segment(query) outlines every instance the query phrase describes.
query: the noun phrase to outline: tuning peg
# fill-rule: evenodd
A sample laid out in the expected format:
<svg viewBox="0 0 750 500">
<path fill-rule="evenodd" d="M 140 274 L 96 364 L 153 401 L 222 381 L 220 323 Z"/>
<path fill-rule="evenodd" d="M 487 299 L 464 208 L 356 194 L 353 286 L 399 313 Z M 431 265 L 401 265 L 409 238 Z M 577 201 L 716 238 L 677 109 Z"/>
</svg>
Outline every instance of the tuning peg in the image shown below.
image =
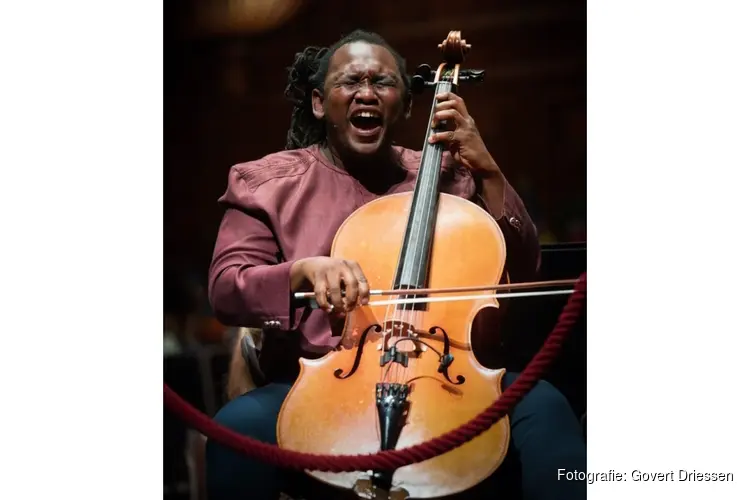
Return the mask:
<svg viewBox="0 0 750 500">
<path fill-rule="evenodd" d="M 416 75 L 411 78 L 411 89 L 414 94 L 421 94 L 424 90 L 426 86 L 425 80 L 421 75 Z"/>
<path fill-rule="evenodd" d="M 418 66 L 415 73 L 420 76 L 426 80 L 430 80 L 434 73 L 431 68 L 428 64 L 420 64 L 422 65 Z"/>
<path fill-rule="evenodd" d="M 483 82 L 485 73 L 485 70 L 464 69 L 459 71 L 459 81 L 471 83 L 476 83 Z"/>
</svg>

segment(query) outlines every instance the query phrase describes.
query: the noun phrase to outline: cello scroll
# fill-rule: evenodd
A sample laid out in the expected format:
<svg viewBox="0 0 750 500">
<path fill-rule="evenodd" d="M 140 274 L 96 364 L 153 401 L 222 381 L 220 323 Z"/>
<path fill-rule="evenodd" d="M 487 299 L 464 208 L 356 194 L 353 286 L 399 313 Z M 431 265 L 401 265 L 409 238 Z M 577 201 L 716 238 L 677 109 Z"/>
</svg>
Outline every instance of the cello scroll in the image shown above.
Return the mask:
<svg viewBox="0 0 750 500">
<path fill-rule="evenodd" d="M 443 70 L 450 71 L 454 86 L 463 83 L 479 83 L 484 82 L 485 70 L 479 69 L 462 69 L 460 68 L 472 46 L 461 38 L 460 31 L 452 31 L 448 36 L 438 47 L 443 53 L 445 62 L 436 70 L 432 70 L 430 66 L 426 64 L 418 66 L 411 80 L 411 89 L 414 94 L 422 94 L 425 89 L 434 87 L 443 76 Z"/>
</svg>

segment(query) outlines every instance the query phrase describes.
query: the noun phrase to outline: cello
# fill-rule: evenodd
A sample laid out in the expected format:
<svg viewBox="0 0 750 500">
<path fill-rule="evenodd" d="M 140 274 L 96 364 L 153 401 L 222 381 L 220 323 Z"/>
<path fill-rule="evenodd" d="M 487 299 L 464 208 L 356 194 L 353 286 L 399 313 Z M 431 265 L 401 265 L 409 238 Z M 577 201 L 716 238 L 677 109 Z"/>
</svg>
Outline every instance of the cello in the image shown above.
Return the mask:
<svg viewBox="0 0 750 500">
<path fill-rule="evenodd" d="M 332 243 L 331 257 L 357 261 L 373 289 L 383 289 L 384 300 L 360 305 L 346 315 L 340 344 L 320 359 L 300 359 L 300 372 L 280 410 L 277 425 L 278 447 L 301 452 L 327 455 L 368 454 L 387 449 L 400 449 L 428 441 L 466 423 L 499 398 L 505 369 L 492 370 L 480 365 L 471 348 L 472 320 L 483 308 L 500 307 L 496 297 L 481 294 L 484 290 L 501 288 L 506 258 L 506 242 L 496 220 L 472 201 L 438 191 L 444 145 L 429 143 L 428 138 L 444 126 L 432 127 L 436 94 L 456 91 L 460 82 L 481 81 L 484 71 L 460 69 L 470 47 L 455 30 L 439 46 L 445 59 L 434 72 L 422 64 L 412 85 L 435 88 L 416 184 L 412 192 L 387 195 L 361 206 L 342 223 Z M 463 492 L 489 477 L 504 461 L 510 440 L 509 418 L 505 416 L 487 431 L 448 453 L 392 471 L 369 471 L 338 473 L 307 471 L 315 479 L 365 497 L 437 498 Z M 428 297 L 438 290 L 441 300 Z M 467 246 L 467 242 L 482 241 L 481 245 Z"/>
</svg>

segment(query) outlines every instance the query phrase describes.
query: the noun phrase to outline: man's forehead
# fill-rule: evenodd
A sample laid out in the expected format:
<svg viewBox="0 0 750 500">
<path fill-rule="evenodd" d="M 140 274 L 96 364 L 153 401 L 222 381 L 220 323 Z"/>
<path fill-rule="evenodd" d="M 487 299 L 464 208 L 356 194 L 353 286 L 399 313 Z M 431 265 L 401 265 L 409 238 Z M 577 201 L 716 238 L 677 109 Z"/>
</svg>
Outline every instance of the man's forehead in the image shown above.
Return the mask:
<svg viewBox="0 0 750 500">
<path fill-rule="evenodd" d="M 367 70 L 397 70 L 396 61 L 390 52 L 383 47 L 363 42 L 354 42 L 343 46 L 336 51 L 331 60 L 332 69 L 336 72 L 346 71 Z"/>
</svg>

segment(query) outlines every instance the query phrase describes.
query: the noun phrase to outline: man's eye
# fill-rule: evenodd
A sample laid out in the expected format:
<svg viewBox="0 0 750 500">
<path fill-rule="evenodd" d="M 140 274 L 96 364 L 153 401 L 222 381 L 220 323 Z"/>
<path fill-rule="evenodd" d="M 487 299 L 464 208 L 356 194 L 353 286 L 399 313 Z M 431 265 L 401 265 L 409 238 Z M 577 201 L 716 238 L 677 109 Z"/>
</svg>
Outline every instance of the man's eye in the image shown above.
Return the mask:
<svg viewBox="0 0 750 500">
<path fill-rule="evenodd" d="M 388 77 L 384 78 L 378 79 L 375 82 L 376 85 L 387 87 L 392 87 L 396 85 L 396 83 L 395 79 Z"/>
</svg>

